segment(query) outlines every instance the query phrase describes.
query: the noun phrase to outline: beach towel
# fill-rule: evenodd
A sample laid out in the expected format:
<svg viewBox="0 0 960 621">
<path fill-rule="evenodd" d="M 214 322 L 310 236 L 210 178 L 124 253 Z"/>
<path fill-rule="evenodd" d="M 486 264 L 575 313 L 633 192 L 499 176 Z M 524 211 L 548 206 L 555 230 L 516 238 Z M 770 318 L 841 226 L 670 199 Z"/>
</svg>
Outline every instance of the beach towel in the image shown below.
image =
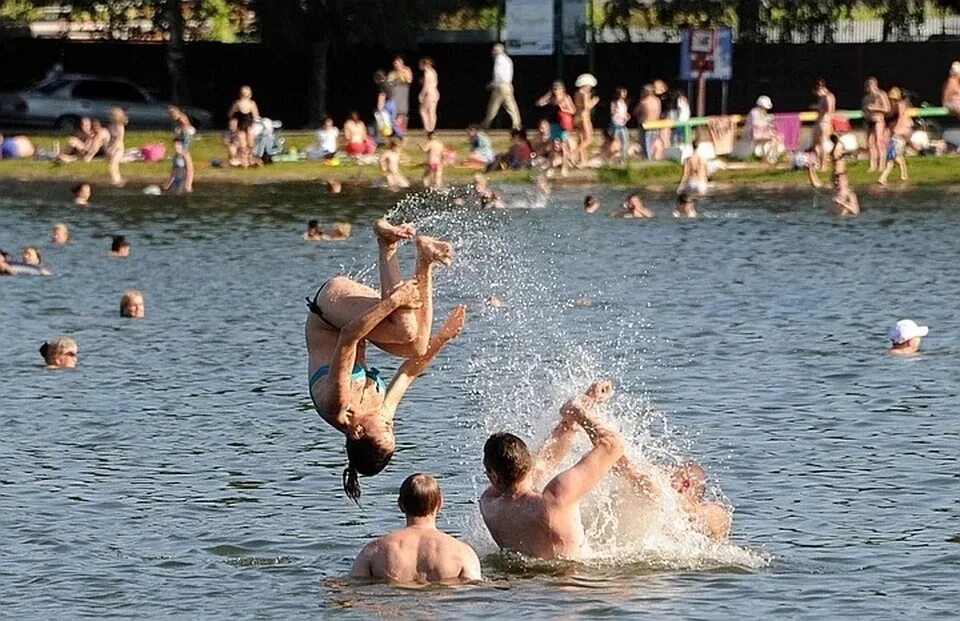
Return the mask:
<svg viewBox="0 0 960 621">
<path fill-rule="evenodd" d="M 708 129 L 714 148 L 716 155 L 725 155 L 732 152 L 736 136 L 736 126 L 729 117 L 713 117 L 708 120 Z"/>
<path fill-rule="evenodd" d="M 784 114 L 775 114 L 775 123 L 776 129 L 780 136 L 785 149 L 789 151 L 796 151 L 800 135 L 801 121 L 798 113 L 788 113 Z"/>
</svg>

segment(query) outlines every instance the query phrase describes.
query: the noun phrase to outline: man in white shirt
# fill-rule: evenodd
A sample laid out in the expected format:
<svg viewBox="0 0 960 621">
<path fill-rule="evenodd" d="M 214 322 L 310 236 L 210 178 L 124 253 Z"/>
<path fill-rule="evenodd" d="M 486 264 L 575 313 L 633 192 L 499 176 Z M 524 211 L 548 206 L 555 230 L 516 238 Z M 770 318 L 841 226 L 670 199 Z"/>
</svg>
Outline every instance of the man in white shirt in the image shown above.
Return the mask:
<svg viewBox="0 0 960 621">
<path fill-rule="evenodd" d="M 513 62 L 506 53 L 503 45 L 498 43 L 493 46 L 492 53 L 494 60 L 493 80 L 489 85 L 491 93 L 486 116 L 482 124 L 483 128 L 489 128 L 501 107 L 505 106 L 507 112 L 511 119 L 512 129 L 517 130 L 522 128 L 520 113 L 516 102 L 512 83 L 513 79 Z"/>
</svg>

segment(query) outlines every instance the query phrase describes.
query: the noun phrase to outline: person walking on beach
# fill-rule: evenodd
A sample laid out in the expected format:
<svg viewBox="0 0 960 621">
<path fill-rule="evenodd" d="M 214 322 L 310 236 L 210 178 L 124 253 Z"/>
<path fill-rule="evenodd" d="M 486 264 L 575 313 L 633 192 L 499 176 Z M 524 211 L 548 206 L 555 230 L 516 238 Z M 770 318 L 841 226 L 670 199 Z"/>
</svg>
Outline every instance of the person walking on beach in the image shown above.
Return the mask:
<svg viewBox="0 0 960 621">
<path fill-rule="evenodd" d="M 609 133 L 612 138 L 619 146 L 619 162 L 622 166 L 626 161 L 629 149 L 629 136 L 627 125 L 630 119 L 628 104 L 628 92 L 626 88 L 619 87 L 614 90 L 614 97 L 610 104 L 610 120 Z"/>
<path fill-rule="evenodd" d="M 448 341 L 456 337 L 463 330 L 466 314 L 463 305 L 454 309 L 436 334 L 431 337 L 433 317 L 433 295 L 432 272 L 436 264 L 450 265 L 454 251 L 451 244 L 417 234 L 410 224 L 393 225 L 383 218 L 374 224 L 379 250 L 380 293 L 341 275 L 327 280 L 309 302 L 305 330 L 308 359 L 309 393 L 316 410 L 324 420 L 345 436 L 348 465 L 343 474 L 343 488 L 348 497 L 357 501 L 360 495 L 359 475 L 372 476 L 383 470 L 392 458 L 395 448 L 393 428 L 397 406 L 408 389 Z M 366 341 L 404 360 L 388 386 L 377 369 L 366 365 Z M 400 241 L 415 238 L 417 253 L 415 280 L 402 281 L 397 255 Z"/>
<path fill-rule="evenodd" d="M 647 84 L 642 88 L 641 97 L 634 111 L 634 115 L 638 120 L 641 130 L 641 145 L 644 150 L 644 155 L 647 160 L 658 160 L 662 158 L 663 143 L 660 139 L 660 130 L 649 128 L 648 124 L 660 120 L 661 114 L 661 100 L 655 93 L 653 85 Z"/>
<path fill-rule="evenodd" d="M 127 116 L 121 108 L 116 107 L 111 109 L 110 114 L 110 124 L 109 128 L 110 136 L 110 141 L 107 145 L 106 149 L 106 153 L 108 160 L 108 168 L 111 184 L 114 186 L 122 186 L 124 182 L 120 172 L 120 165 L 125 153 L 125 142 L 124 144 L 126 126 L 129 121 Z"/>
<path fill-rule="evenodd" d="M 522 129 L 521 116 L 515 98 L 513 84 L 514 71 L 513 62 L 507 54 L 503 44 L 497 42 L 492 49 L 492 54 L 494 59 L 493 78 L 488 87 L 491 91 L 490 98 L 488 103 L 486 115 L 481 125 L 485 129 L 489 128 L 502 106 L 505 108 L 511 120 L 511 129 L 516 130 Z"/>
<path fill-rule="evenodd" d="M 912 134 L 913 126 L 913 121 L 909 114 L 909 104 L 899 87 L 892 87 L 888 95 L 891 107 L 891 112 L 887 119 L 887 131 L 889 135 L 886 157 L 886 164 L 878 180 L 879 185 L 885 186 L 894 166 L 899 166 L 900 180 L 907 181 L 908 177 L 906 157 L 906 146 Z"/>
<path fill-rule="evenodd" d="M 500 548 L 543 559 L 579 559 L 588 551 L 580 511 L 580 502 L 612 469 L 623 454 L 623 445 L 617 433 L 602 423 L 594 412 L 597 406 L 609 401 L 613 394 L 613 385 L 605 381 L 592 384 L 584 394 L 565 403 L 561 410 L 561 422 L 551 441 L 536 459 L 521 439 L 511 433 L 497 433 L 489 437 L 484 446 L 484 466 L 490 485 L 480 497 L 480 508 L 485 525 Z M 543 472 L 551 472 L 557 464 L 551 456 L 568 447 L 578 429 L 582 429 L 591 441 L 592 449 L 573 466 L 554 477 L 540 491 L 536 484 Z"/>
<path fill-rule="evenodd" d="M 350 577 L 380 580 L 395 584 L 452 583 L 482 579 L 480 562 L 475 551 L 470 546 L 436 529 L 436 519 L 444 504 L 440 487 L 435 478 L 427 474 L 417 473 L 406 478 L 399 489 L 398 506 L 406 518 L 406 527 L 376 539 L 365 546 L 356 559 L 350 572 Z"/>
<path fill-rule="evenodd" d="M 419 67 L 423 73 L 421 90 L 419 96 L 419 101 L 420 105 L 419 110 L 424 131 L 432 132 L 436 129 L 437 121 L 437 109 L 440 96 L 438 85 L 438 75 L 434 67 L 433 59 L 426 57 L 420 60 Z"/>
<path fill-rule="evenodd" d="M 869 77 L 864 83 L 865 95 L 862 101 L 862 107 L 868 130 L 869 172 L 882 172 L 886 164 L 886 116 L 890 111 L 890 103 L 888 97 L 879 87 L 876 77 Z"/>
</svg>

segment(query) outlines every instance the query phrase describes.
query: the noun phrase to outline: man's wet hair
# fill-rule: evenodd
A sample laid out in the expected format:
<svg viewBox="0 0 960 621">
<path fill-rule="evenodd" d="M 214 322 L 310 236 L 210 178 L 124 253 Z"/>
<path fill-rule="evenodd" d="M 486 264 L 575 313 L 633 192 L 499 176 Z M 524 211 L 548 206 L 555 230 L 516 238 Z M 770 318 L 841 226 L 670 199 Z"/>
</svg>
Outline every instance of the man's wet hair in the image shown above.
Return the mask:
<svg viewBox="0 0 960 621">
<path fill-rule="evenodd" d="M 403 513 L 410 517 L 423 517 L 434 513 L 439 510 L 442 498 L 440 487 L 435 478 L 427 474 L 417 473 L 406 478 L 400 487 L 398 498 L 398 504 Z"/>
<path fill-rule="evenodd" d="M 115 235 L 112 239 L 111 249 L 114 253 L 125 247 L 129 247 L 131 245 L 129 243 L 123 235 Z"/>
<path fill-rule="evenodd" d="M 598 204 L 598 200 L 595 196 L 591 195 L 587 195 L 584 199 L 584 207 L 588 207 L 593 205 Z"/>
<path fill-rule="evenodd" d="M 509 486 L 523 479 L 531 470 L 533 466 L 533 459 L 526 444 L 518 437 L 510 433 L 500 432 L 490 436 L 484 446 L 484 466 L 497 475 L 502 483 Z"/>
<path fill-rule="evenodd" d="M 319 229 L 319 224 L 318 220 L 314 219 L 308 221 L 307 225 L 309 229 L 313 230 L 315 229 Z"/>
</svg>

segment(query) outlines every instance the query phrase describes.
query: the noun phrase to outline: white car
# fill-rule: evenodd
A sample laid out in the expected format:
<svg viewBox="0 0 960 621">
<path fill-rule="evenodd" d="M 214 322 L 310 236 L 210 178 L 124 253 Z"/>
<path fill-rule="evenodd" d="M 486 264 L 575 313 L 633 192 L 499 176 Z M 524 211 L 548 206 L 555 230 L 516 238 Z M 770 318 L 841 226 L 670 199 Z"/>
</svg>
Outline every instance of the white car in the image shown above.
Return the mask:
<svg viewBox="0 0 960 621">
<path fill-rule="evenodd" d="M 53 127 L 65 131 L 74 131 L 82 117 L 96 118 L 106 122 L 111 108 L 118 107 L 124 110 L 129 119 L 131 127 L 171 127 L 171 122 L 168 111 L 169 104 L 157 101 L 143 89 L 126 79 L 76 74 L 61 74 L 49 78 L 30 88 L 16 92 L 0 93 L 0 127 L 33 127 L 44 128 Z M 197 108 L 182 107 L 195 126 L 202 128 L 209 127 L 212 122 L 211 112 Z"/>
</svg>

